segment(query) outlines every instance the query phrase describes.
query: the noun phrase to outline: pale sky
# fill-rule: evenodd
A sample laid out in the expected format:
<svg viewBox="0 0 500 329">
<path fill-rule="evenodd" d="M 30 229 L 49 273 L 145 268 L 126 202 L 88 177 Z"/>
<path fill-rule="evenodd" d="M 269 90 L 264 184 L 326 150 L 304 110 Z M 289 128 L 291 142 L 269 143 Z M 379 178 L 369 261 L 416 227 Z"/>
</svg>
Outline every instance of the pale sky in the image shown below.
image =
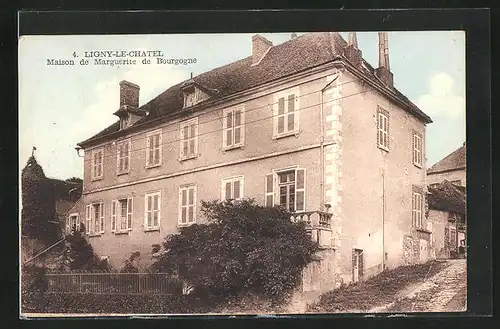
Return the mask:
<svg viewBox="0 0 500 329">
<path fill-rule="evenodd" d="M 33 147 L 37 148 L 36 157 L 48 177 L 64 179 L 74 176 L 83 178 L 83 160 L 75 151 L 76 144 L 90 137 L 117 120 L 113 114 L 119 107 L 119 81 L 127 80 L 140 85 L 140 105 L 144 104 L 172 85 L 189 78 L 191 72 L 195 75 L 251 55 L 251 34 L 180 34 L 179 35 L 23 36 L 19 43 L 19 93 L 20 97 L 19 116 L 19 158 L 20 170 L 24 167 Z M 465 33 L 458 31 L 430 31 L 426 32 L 389 32 L 390 65 L 396 87 L 434 120 L 427 128 L 427 168 L 461 146 L 465 139 Z M 188 65 L 143 65 L 115 67 L 90 65 L 86 66 L 46 66 L 47 58 L 72 59 L 73 51 L 79 54 L 91 50 L 141 50 L 162 50 L 167 58 L 196 58 L 197 63 Z M 376 32 L 358 32 L 358 45 L 367 61 L 374 67 L 378 66 L 378 37 Z M 262 34 L 276 45 L 290 39 L 290 33 Z M 347 39 L 347 33 L 342 33 L 343 37 Z"/>
</svg>

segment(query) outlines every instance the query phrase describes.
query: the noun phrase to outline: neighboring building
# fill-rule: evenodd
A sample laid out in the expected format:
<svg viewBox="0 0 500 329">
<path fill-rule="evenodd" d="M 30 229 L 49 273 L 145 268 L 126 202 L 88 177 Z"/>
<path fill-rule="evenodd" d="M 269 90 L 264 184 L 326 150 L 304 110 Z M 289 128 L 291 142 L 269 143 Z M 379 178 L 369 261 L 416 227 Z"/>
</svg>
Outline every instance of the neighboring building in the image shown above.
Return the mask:
<svg viewBox="0 0 500 329">
<path fill-rule="evenodd" d="M 436 258 L 449 258 L 454 253 L 465 254 L 466 238 L 466 199 L 465 188 L 456 185 L 446 180 L 442 182 L 428 187 L 428 229 L 432 231 L 431 240 Z"/>
<path fill-rule="evenodd" d="M 427 182 L 429 185 L 444 182 L 442 181 L 447 180 L 456 185 L 466 187 L 466 144 L 464 141 L 463 146 L 453 152 L 435 164 L 427 170 Z"/>
<path fill-rule="evenodd" d="M 78 145 L 85 151 L 82 204 L 69 211 L 78 215 L 97 254 L 107 257 L 113 267 L 121 267 L 132 252 L 140 251 L 142 267 L 151 263 L 151 245 L 159 242 L 182 226 L 204 221 L 200 212 L 201 200 L 253 198 L 260 204 L 270 205 L 283 204 L 302 218 L 312 216 L 312 237 L 319 239 L 322 249 L 315 262 L 304 272 L 304 290 L 330 290 L 334 283 L 356 281 L 378 273 L 383 267 L 423 261 L 428 258 L 427 246 L 430 234 L 425 228 L 425 126 L 432 120 L 395 88 L 390 70 L 386 33 L 379 33 L 379 68 L 375 69 L 363 60 L 354 33 L 350 33 L 348 43 L 337 33 L 309 33 L 275 46 L 261 35 L 253 36 L 251 56 L 205 73 L 171 87 L 143 106 L 139 106 L 139 86 L 126 81 L 120 82 L 119 121 Z"/>
<path fill-rule="evenodd" d="M 37 162 L 33 154 L 29 159 L 25 167 L 22 171 L 22 203 L 21 226 L 21 236 L 22 240 L 21 249 L 21 259 L 23 262 L 57 241 L 62 237 L 63 231 L 66 224 L 67 212 L 75 203 L 80 198 L 82 190 L 82 182 L 77 182 L 65 181 L 46 177 L 41 166 Z"/>
</svg>

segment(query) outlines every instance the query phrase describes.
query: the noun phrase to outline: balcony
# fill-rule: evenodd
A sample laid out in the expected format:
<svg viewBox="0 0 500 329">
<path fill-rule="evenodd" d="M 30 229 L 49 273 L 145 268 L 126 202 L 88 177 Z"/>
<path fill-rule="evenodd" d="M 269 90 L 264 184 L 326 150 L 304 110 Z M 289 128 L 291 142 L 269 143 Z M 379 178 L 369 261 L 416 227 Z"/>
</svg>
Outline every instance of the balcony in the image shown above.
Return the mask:
<svg viewBox="0 0 500 329">
<path fill-rule="evenodd" d="M 294 214 L 291 218 L 292 222 L 297 222 L 302 221 L 306 223 L 306 229 L 311 237 L 313 241 L 318 242 L 320 248 L 332 248 L 332 214 L 330 213 L 319 211 L 310 211 L 308 212 L 302 212 Z"/>
</svg>

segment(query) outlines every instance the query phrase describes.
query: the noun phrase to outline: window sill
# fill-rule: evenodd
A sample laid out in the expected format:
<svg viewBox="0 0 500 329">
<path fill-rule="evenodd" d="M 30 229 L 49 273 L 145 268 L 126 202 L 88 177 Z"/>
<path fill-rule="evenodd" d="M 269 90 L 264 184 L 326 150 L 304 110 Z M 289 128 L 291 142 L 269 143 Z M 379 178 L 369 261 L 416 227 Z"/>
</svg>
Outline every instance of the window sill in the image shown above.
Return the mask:
<svg viewBox="0 0 500 329">
<path fill-rule="evenodd" d="M 242 149 L 244 148 L 244 144 L 238 144 L 240 145 L 236 145 L 224 147 L 222 149 L 223 153 L 224 152 L 237 149 Z"/>
<path fill-rule="evenodd" d="M 378 143 L 377 147 L 382 150 L 386 152 L 389 152 L 389 148 L 381 145 L 379 144 Z"/>
<path fill-rule="evenodd" d="M 162 164 L 160 163 L 158 164 L 152 165 L 148 165 L 144 168 L 149 169 L 156 168 L 161 166 Z"/>
<path fill-rule="evenodd" d="M 132 229 L 127 229 L 129 230 L 123 230 L 112 232 L 116 235 L 129 235 L 129 234 L 131 230 Z"/>
<path fill-rule="evenodd" d="M 292 131 L 288 132 L 275 135 L 273 135 L 272 139 L 276 140 L 279 139 L 292 136 L 298 137 L 298 136 L 300 133 L 300 131 Z"/>
<path fill-rule="evenodd" d="M 103 178 L 103 176 L 99 176 L 101 177 L 95 177 L 91 178 L 91 182 L 98 181 L 102 180 Z"/>
<path fill-rule="evenodd" d="M 414 162 L 413 165 L 418 168 L 421 169 L 422 169 L 422 165 Z"/>
<path fill-rule="evenodd" d="M 124 171 L 122 172 L 118 172 L 116 173 L 118 177 L 119 176 L 125 175 L 129 174 L 130 171 Z"/>
<path fill-rule="evenodd" d="M 432 234 L 432 232 L 428 230 L 423 228 L 417 228 L 419 227 L 415 228 L 416 231 L 423 232 L 423 233 Z"/>
<path fill-rule="evenodd" d="M 153 227 L 151 228 L 144 228 L 143 231 L 146 232 L 153 232 L 158 231 L 158 232 L 160 231 L 160 227 Z"/>
<path fill-rule="evenodd" d="M 199 156 L 197 155 L 191 155 L 191 156 L 180 158 L 179 157 L 179 162 L 181 162 L 192 159 L 195 159 Z"/>
<path fill-rule="evenodd" d="M 89 238 L 92 237 L 99 237 L 103 234 L 99 233 L 87 233 L 87 235 Z"/>
<path fill-rule="evenodd" d="M 177 226 L 180 227 L 187 227 L 192 225 L 196 223 L 197 222 L 192 222 L 188 223 L 178 223 Z"/>
</svg>

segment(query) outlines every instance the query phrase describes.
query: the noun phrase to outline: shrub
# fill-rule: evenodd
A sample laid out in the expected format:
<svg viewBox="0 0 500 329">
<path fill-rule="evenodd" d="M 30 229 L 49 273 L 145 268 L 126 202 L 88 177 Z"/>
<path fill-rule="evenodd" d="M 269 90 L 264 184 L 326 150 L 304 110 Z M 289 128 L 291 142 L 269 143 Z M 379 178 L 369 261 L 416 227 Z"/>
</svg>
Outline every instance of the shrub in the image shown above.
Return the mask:
<svg viewBox="0 0 500 329">
<path fill-rule="evenodd" d="M 72 234 L 66 237 L 66 249 L 65 253 L 66 263 L 66 267 L 70 270 L 107 270 L 108 266 L 107 262 L 99 259 L 97 255 L 94 252 L 92 247 L 84 237 L 80 230 L 73 230 Z"/>
<path fill-rule="evenodd" d="M 246 292 L 279 299 L 296 286 L 302 270 L 311 260 L 317 246 L 306 233 L 304 223 L 293 223 L 290 219 L 291 213 L 280 207 L 264 207 L 254 204 L 254 200 L 243 200 L 238 202 L 224 201 L 202 202 L 202 211 L 208 220 L 208 224 L 195 224 L 180 229 L 180 233 L 167 236 L 163 244 L 163 252 L 159 254 L 158 245 L 152 246 L 155 254 L 152 270 L 175 274 L 193 286 L 195 294 L 206 296 L 229 296 Z"/>
<path fill-rule="evenodd" d="M 45 292 L 48 288 L 48 282 L 46 274 L 47 270 L 44 266 L 32 265 L 23 265 L 22 270 L 22 290 L 37 293 Z"/>
</svg>

